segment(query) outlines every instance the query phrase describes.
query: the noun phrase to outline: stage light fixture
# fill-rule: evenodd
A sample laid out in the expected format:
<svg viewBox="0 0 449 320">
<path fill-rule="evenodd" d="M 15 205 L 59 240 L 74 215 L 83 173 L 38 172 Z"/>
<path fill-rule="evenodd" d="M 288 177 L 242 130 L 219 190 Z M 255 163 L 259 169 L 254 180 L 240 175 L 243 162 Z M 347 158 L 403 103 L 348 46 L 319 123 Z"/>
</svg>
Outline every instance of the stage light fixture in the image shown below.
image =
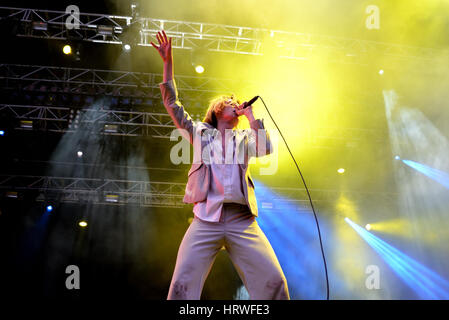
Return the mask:
<svg viewBox="0 0 449 320">
<path fill-rule="evenodd" d="M 106 194 L 105 199 L 106 202 L 117 203 L 119 199 L 118 195 L 116 194 Z"/>
<path fill-rule="evenodd" d="M 195 66 L 195 71 L 199 74 L 203 73 L 205 70 L 205 69 L 202 65 L 199 65 Z"/>
<path fill-rule="evenodd" d="M 112 36 L 114 33 L 114 27 L 112 26 L 98 25 L 97 27 L 97 31 L 99 35 L 110 36 Z"/>
<path fill-rule="evenodd" d="M 397 155 L 393 158 L 396 160 L 400 160 L 401 159 L 400 156 Z"/>
<path fill-rule="evenodd" d="M 383 75 L 384 74 L 384 70 L 382 69 L 380 69 L 379 72 L 380 75 Z"/>
<path fill-rule="evenodd" d="M 25 129 L 33 129 L 33 121 L 31 120 L 21 120 L 20 123 L 20 128 Z"/>
<path fill-rule="evenodd" d="M 138 45 L 139 41 L 139 35 L 142 33 L 138 24 L 133 24 L 129 26 L 128 26 L 123 30 L 123 34 L 120 37 L 122 44 L 123 51 L 128 52 L 135 48 L 134 47 Z"/>
<path fill-rule="evenodd" d="M 372 227 L 370 224 L 366 224 L 365 227 L 366 230 L 369 231 L 373 228 Z"/>
<path fill-rule="evenodd" d="M 47 23 L 46 22 L 38 21 L 34 21 L 33 20 L 32 25 L 33 30 L 46 31 L 47 31 L 48 27 Z"/>
<path fill-rule="evenodd" d="M 105 124 L 104 128 L 104 132 L 109 133 L 117 133 L 118 131 L 118 125 Z"/>
<path fill-rule="evenodd" d="M 344 168 L 340 168 L 336 171 L 340 174 L 342 174 L 346 171 L 345 170 Z"/>
<path fill-rule="evenodd" d="M 7 191 L 6 193 L 6 197 L 8 198 L 17 199 L 18 197 L 18 192 L 14 191 Z"/>
<path fill-rule="evenodd" d="M 51 205 L 47 205 L 46 207 L 46 211 L 49 213 L 53 211 L 53 206 Z"/>
<path fill-rule="evenodd" d="M 72 49 L 70 45 L 66 44 L 68 45 L 64 45 L 63 49 L 63 53 L 67 55 L 71 54 L 72 53 Z"/>
<path fill-rule="evenodd" d="M 85 228 L 83 227 L 87 227 L 87 225 L 88 225 L 86 221 L 82 220 L 84 221 L 80 221 L 79 224 L 79 226 Z"/>
<path fill-rule="evenodd" d="M 76 61 L 80 61 L 81 59 L 80 51 L 81 45 L 79 44 L 78 43 L 75 54 L 75 59 Z"/>
<path fill-rule="evenodd" d="M 195 48 L 191 50 L 191 58 L 190 56 L 191 61 L 190 62 L 196 73 L 201 74 L 205 71 L 207 62 L 208 52 L 207 48 L 201 47 L 199 48 Z"/>
<path fill-rule="evenodd" d="M 0 136 L 4 136 L 5 135 L 5 131 L 4 130 L 0 130 Z"/>
<path fill-rule="evenodd" d="M 81 158 L 83 156 L 83 152 L 82 151 L 78 151 L 77 154 L 78 158 Z"/>
</svg>

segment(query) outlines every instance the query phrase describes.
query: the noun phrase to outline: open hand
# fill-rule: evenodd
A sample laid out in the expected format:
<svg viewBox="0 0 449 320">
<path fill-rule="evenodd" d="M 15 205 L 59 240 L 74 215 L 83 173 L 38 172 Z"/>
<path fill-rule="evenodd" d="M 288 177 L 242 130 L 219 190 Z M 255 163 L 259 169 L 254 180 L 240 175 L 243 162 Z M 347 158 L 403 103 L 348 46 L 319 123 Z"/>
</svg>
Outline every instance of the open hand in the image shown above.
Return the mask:
<svg viewBox="0 0 449 320">
<path fill-rule="evenodd" d="M 159 46 L 155 45 L 152 41 L 151 44 L 159 53 L 164 62 L 168 62 L 171 61 L 172 57 L 172 38 L 167 38 L 167 36 L 164 30 L 161 31 L 163 32 L 158 32 L 156 36 L 157 40 L 158 40 Z"/>
</svg>

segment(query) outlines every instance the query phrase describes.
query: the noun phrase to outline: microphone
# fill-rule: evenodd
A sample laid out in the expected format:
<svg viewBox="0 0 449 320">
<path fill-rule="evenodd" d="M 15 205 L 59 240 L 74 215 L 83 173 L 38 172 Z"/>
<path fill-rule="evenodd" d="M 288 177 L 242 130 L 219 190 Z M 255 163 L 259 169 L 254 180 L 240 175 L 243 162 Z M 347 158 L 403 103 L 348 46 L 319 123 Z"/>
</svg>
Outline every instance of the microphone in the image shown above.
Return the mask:
<svg viewBox="0 0 449 320">
<path fill-rule="evenodd" d="M 244 103 L 245 106 L 243 107 L 244 109 L 247 108 L 247 107 L 252 105 L 259 97 L 260 96 L 256 96 L 254 97 L 250 100 L 249 101 Z"/>
</svg>

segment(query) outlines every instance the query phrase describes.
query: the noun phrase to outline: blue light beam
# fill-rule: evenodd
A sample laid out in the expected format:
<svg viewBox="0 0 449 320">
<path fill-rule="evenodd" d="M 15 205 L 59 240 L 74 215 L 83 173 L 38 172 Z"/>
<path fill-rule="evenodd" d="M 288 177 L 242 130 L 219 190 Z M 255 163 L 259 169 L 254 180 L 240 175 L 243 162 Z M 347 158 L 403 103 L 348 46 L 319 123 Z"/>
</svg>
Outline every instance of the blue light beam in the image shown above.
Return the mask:
<svg viewBox="0 0 449 320">
<path fill-rule="evenodd" d="M 349 218 L 345 218 L 345 221 L 370 245 L 391 268 L 421 299 L 430 300 L 444 299 L 445 300 L 449 299 L 449 282 L 436 273 L 400 251 L 353 222 Z"/>
<path fill-rule="evenodd" d="M 444 186 L 449 189 L 449 174 L 445 172 L 425 165 L 411 160 L 402 160 L 405 164 L 418 171 L 422 173 L 428 177 L 436 181 Z"/>
<path fill-rule="evenodd" d="M 272 191 L 259 181 L 255 181 L 255 190 L 258 203 L 259 216 L 257 220 L 259 225 L 269 240 L 275 252 L 287 279 L 291 298 L 294 299 L 325 299 L 325 281 L 318 239 L 316 232 L 315 222 L 311 210 L 307 207 L 303 207 L 294 201 Z M 323 222 L 321 226 L 324 231 L 322 232 L 327 232 L 327 225 Z"/>
</svg>

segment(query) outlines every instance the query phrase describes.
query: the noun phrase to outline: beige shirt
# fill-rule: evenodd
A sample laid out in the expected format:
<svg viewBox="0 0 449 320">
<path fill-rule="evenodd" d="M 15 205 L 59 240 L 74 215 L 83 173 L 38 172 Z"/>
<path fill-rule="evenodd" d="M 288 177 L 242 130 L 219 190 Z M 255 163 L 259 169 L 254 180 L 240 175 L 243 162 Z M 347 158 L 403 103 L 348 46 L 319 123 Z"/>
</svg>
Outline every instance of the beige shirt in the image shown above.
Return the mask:
<svg viewBox="0 0 449 320">
<path fill-rule="evenodd" d="M 225 149 L 226 155 L 222 151 L 222 142 L 220 136 L 211 137 L 211 142 L 209 150 L 210 159 L 211 177 L 207 199 L 195 204 L 193 210 L 195 216 L 202 220 L 213 222 L 217 222 L 220 220 L 223 203 L 232 203 L 247 204 L 245 198 L 242 183 L 242 173 L 236 157 L 235 130 L 232 130 L 232 134 L 225 135 Z"/>
</svg>

